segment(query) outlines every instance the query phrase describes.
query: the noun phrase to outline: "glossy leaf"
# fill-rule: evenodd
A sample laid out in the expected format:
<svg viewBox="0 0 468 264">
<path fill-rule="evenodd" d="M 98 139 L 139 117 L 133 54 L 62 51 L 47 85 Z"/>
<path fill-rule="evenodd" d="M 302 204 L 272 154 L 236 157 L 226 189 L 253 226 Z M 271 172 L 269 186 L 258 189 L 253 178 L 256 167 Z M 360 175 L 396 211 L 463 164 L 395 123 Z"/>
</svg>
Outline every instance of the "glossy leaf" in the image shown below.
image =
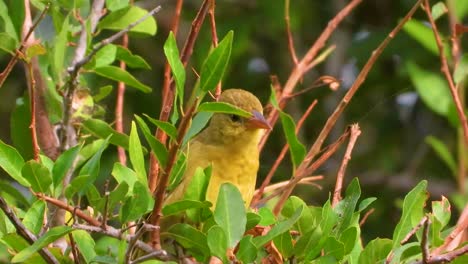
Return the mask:
<svg viewBox="0 0 468 264">
<path fill-rule="evenodd" d="M 93 135 L 99 138 L 104 139 L 109 138 L 109 143 L 119 146 L 127 150 L 129 149 L 129 138 L 127 135 L 120 133 L 113 129 L 110 125 L 105 122 L 101 120 L 95 119 L 88 119 L 83 122 L 82 125 L 84 129 Z"/>
<path fill-rule="evenodd" d="M 192 123 L 189 129 L 185 135 L 183 141 L 183 145 L 184 145 L 192 138 L 200 132 L 206 125 L 210 119 L 213 114 L 212 112 L 200 112 L 195 115 L 195 116 L 192 121 Z"/>
<path fill-rule="evenodd" d="M 228 246 L 233 249 L 240 240 L 245 232 L 246 220 L 247 222 L 244 202 L 241 194 L 237 188 L 230 183 L 225 183 L 221 185 L 216 205 L 214 212 L 214 219 L 217 224 L 223 229 L 229 241 Z"/>
<path fill-rule="evenodd" d="M 41 237 L 36 240 L 32 245 L 24 249 L 15 255 L 12 259 L 12 263 L 18 263 L 23 262 L 33 255 L 36 252 L 40 249 L 46 246 L 60 238 L 69 233 L 73 230 L 70 226 L 58 226 L 52 228 L 45 234 Z"/>
<path fill-rule="evenodd" d="M 267 207 L 263 207 L 258 210 L 258 214 L 260 215 L 261 219 L 258 225 L 263 226 L 268 226 L 273 224 L 276 222 L 276 218 L 272 211 Z"/>
<path fill-rule="evenodd" d="M 133 221 L 142 217 L 146 213 L 150 211 L 154 202 L 147 186 L 143 184 L 139 181 L 136 181 L 133 188 L 133 196 L 126 199 L 125 203 L 121 208 L 120 213 L 121 221 L 126 222 Z"/>
<path fill-rule="evenodd" d="M 161 143 L 158 139 L 153 136 L 150 130 L 146 124 L 139 116 L 135 116 L 135 120 L 136 119 L 139 126 L 143 133 L 145 138 L 150 146 L 152 151 L 156 157 L 161 166 L 164 167 L 166 166 L 168 157 L 168 151 L 165 146 L 165 145 Z"/>
<path fill-rule="evenodd" d="M 447 116 L 449 109 L 453 106 L 453 102 L 447 82 L 440 74 L 425 70 L 416 64 L 410 61 L 407 61 L 406 65 L 410 78 L 418 93 L 425 104 L 433 111 L 438 114 L 443 116 Z"/>
<path fill-rule="evenodd" d="M 301 207 L 305 208 L 300 218 L 295 225 L 297 229 L 302 235 L 314 228 L 314 224 L 312 213 L 308 210 L 307 206 L 304 201 L 302 201 L 299 197 L 295 196 L 290 196 L 284 205 L 281 214 L 286 217 L 291 217 L 297 209 L 297 208 Z"/>
<path fill-rule="evenodd" d="M 117 45 L 117 51 L 116 58 L 121 61 L 125 62 L 128 67 L 132 68 L 147 69 L 147 70 L 151 69 L 151 67 L 145 60 L 145 59 L 138 55 L 134 55 L 129 49 L 122 47 L 124 46 Z"/>
<path fill-rule="evenodd" d="M 431 28 L 423 24 L 422 22 L 415 19 L 411 19 L 404 24 L 403 30 L 415 40 L 423 47 L 431 53 L 436 56 L 438 56 L 439 52 L 434 36 L 434 34 Z"/>
<path fill-rule="evenodd" d="M 171 139 L 176 140 L 177 136 L 177 128 L 173 125 L 170 123 L 152 118 L 149 116 L 145 114 L 145 116 L 149 121 L 155 125 L 160 129 L 166 133 Z"/>
<path fill-rule="evenodd" d="M 32 233 L 37 235 L 41 231 L 43 223 L 45 210 L 46 206 L 45 202 L 41 200 L 38 200 L 34 202 L 26 213 L 22 221 L 25 227 L 32 232 Z"/>
<path fill-rule="evenodd" d="M 294 249 L 291 235 L 289 231 L 287 231 L 273 239 L 274 244 L 278 250 L 284 258 L 290 258 L 293 254 L 293 249 Z"/>
<path fill-rule="evenodd" d="M 341 216 L 335 229 L 337 234 L 341 234 L 346 229 L 352 225 L 353 215 L 354 217 L 354 211 L 361 194 L 361 190 L 359 184 L 358 178 L 354 178 L 348 186 L 346 190 L 345 197 L 342 201 L 341 200 L 335 208 L 335 211 Z"/>
<path fill-rule="evenodd" d="M 252 114 L 231 104 L 222 102 L 205 102 L 200 105 L 197 109 L 198 112 L 205 112 L 222 113 L 238 115 L 242 117 L 250 117 L 253 115 Z"/>
<path fill-rule="evenodd" d="M 52 178 L 51 173 L 44 165 L 34 160 L 32 160 L 25 163 L 23 167 L 21 172 L 24 178 L 30 183 L 31 187 L 35 192 L 42 193 L 49 193 L 50 189 L 49 187 L 52 183 Z"/>
<path fill-rule="evenodd" d="M 273 239 L 277 236 L 287 231 L 297 222 L 301 215 L 304 208 L 300 206 L 291 217 L 285 220 L 278 222 L 266 235 L 259 237 L 255 237 L 253 241 L 257 248 L 261 247 L 269 241 Z"/>
<path fill-rule="evenodd" d="M 406 195 L 403 204 L 403 208 L 402 215 L 394 231 L 393 236 L 393 249 L 397 248 L 400 244 L 400 242 L 411 230 L 414 227 L 419 223 L 423 216 L 423 211 L 425 203 L 428 197 L 427 190 L 426 192 L 427 185 L 427 181 L 423 180 Z"/>
<path fill-rule="evenodd" d="M 178 223 L 170 227 L 167 233 L 173 238 L 181 245 L 185 248 L 193 252 L 194 256 L 198 261 L 202 261 L 208 257 L 207 253 L 209 252 L 209 247 L 208 247 L 206 235 L 202 233 L 198 230 L 187 224 Z"/>
<path fill-rule="evenodd" d="M 57 159 L 52 170 L 53 183 L 54 187 L 60 186 L 58 185 L 62 183 L 62 181 L 66 175 L 72 167 L 76 160 L 81 149 L 82 145 L 78 145 L 76 146 L 71 148 L 62 153 Z"/>
<path fill-rule="evenodd" d="M 110 65 L 111 64 L 115 61 L 116 57 L 117 50 L 117 46 L 112 44 L 110 44 L 105 46 L 96 53 L 94 57 L 94 67 L 92 68 L 97 68 Z"/>
<path fill-rule="evenodd" d="M 207 233 L 207 243 L 209 248 L 212 255 L 217 257 L 223 261 L 223 263 L 226 263 L 227 261 L 226 253 L 228 248 L 228 242 L 229 242 L 223 229 L 219 226 L 215 225 L 210 228 Z"/>
<path fill-rule="evenodd" d="M 136 22 L 149 12 L 137 6 L 130 6 L 130 7 L 119 9 L 112 12 L 101 20 L 98 25 L 98 29 L 107 29 L 111 30 L 118 31 L 122 30 L 126 28 L 131 24 Z M 131 29 L 130 32 L 134 32 L 152 36 L 156 34 L 157 28 L 155 19 L 151 16 Z"/>
<path fill-rule="evenodd" d="M 100 87 L 97 94 L 93 95 L 93 99 L 95 103 L 99 102 L 105 98 L 112 92 L 113 88 L 113 86 L 111 85 L 105 85 L 107 86 Z"/>
<path fill-rule="evenodd" d="M 211 203 L 207 201 L 190 200 L 184 199 L 164 206 L 162 210 L 162 212 L 164 216 L 168 216 L 178 214 L 187 210 L 190 209 L 209 208 L 211 205 Z"/>
<path fill-rule="evenodd" d="M 92 262 L 92 261 L 96 256 L 97 255 L 95 251 L 95 242 L 91 236 L 87 231 L 81 230 L 73 230 L 72 235 L 81 255 L 82 255 L 87 264 Z"/>
<path fill-rule="evenodd" d="M 179 101 L 180 106 L 184 105 L 183 104 L 184 98 L 184 92 L 185 82 L 186 76 L 185 69 L 180 59 L 179 52 L 177 46 L 176 40 L 173 33 L 171 31 L 164 45 L 164 53 L 170 66 L 175 80 L 176 86 L 176 94 Z"/>
<path fill-rule="evenodd" d="M 125 166 L 118 162 L 115 162 L 112 170 L 112 174 L 118 183 L 119 184 L 125 183 L 128 185 L 130 192 L 133 192 L 133 188 L 134 184 L 137 180 L 137 176 L 135 172 L 131 169 Z"/>
<path fill-rule="evenodd" d="M 239 248 L 236 254 L 236 257 L 244 263 L 254 263 L 254 261 L 257 256 L 257 251 L 258 251 L 255 245 L 252 241 L 252 235 L 248 235 L 243 237 L 239 243 Z"/>
<path fill-rule="evenodd" d="M 23 177 L 21 171 L 25 163 L 23 159 L 16 149 L 6 144 L 0 140 L 0 167 L 9 175 L 15 180 L 22 185 L 28 187 L 30 186 L 29 182 Z"/>
<path fill-rule="evenodd" d="M 12 55 L 14 54 L 18 44 L 15 38 L 11 36 L 4 32 L 1 32 L 0 35 L 0 49 Z"/>
<path fill-rule="evenodd" d="M 296 126 L 291 116 L 283 112 L 280 112 L 280 117 L 283 128 L 283 131 L 286 137 L 286 139 L 289 145 L 290 155 L 291 153 L 291 158 L 295 168 L 302 162 L 306 154 L 306 150 L 304 146 L 298 139 L 295 132 Z"/>
<path fill-rule="evenodd" d="M 201 70 L 200 77 L 200 91 L 205 92 L 212 91 L 216 86 L 222 79 L 228 63 L 231 53 L 233 37 L 233 31 L 229 31 L 227 35 L 223 39 L 216 48 L 213 49 L 204 63 Z"/>
<path fill-rule="evenodd" d="M 152 89 L 148 86 L 142 83 L 132 75 L 126 71 L 121 69 L 121 68 L 114 66 L 103 66 L 101 67 L 93 69 L 95 73 L 99 75 L 110 79 L 116 81 L 120 81 L 141 91 L 145 93 L 149 93 Z"/>
<path fill-rule="evenodd" d="M 329 234 L 323 234 L 321 228 L 318 226 L 305 233 L 299 237 L 294 246 L 294 249 L 293 254 L 301 258 L 305 256 L 307 254 L 311 255 L 313 251 L 317 253 L 321 251 L 320 250 L 321 241 L 322 236 L 326 236 Z"/>
<path fill-rule="evenodd" d="M 148 183 L 146 172 L 144 154 L 143 156 L 143 151 L 140 140 L 138 134 L 135 122 L 132 122 L 130 135 L 129 140 L 129 155 L 131 163 L 135 172 L 136 172 L 137 178 L 142 184 L 147 185 Z"/>
<path fill-rule="evenodd" d="M 261 217 L 261 216 L 255 213 L 251 212 L 247 212 L 246 216 L 247 220 L 246 225 L 246 231 L 247 231 L 253 228 L 258 224 L 260 223 Z"/>
<path fill-rule="evenodd" d="M 368 243 L 362 252 L 359 258 L 359 263 L 362 264 L 371 264 L 380 263 L 384 262 L 387 256 L 390 252 L 392 248 L 392 242 L 390 239 L 380 238 L 376 238 Z"/>
</svg>

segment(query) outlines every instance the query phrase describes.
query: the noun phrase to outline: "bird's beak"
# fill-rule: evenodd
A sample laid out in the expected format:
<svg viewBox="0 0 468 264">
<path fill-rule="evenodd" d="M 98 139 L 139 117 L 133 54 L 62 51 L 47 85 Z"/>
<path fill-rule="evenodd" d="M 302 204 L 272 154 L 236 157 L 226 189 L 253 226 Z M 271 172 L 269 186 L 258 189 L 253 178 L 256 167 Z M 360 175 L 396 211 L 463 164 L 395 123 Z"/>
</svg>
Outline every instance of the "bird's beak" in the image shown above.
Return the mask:
<svg viewBox="0 0 468 264">
<path fill-rule="evenodd" d="M 246 123 L 249 128 L 260 129 L 266 129 L 271 130 L 271 126 L 261 113 L 255 110 L 253 110 L 252 113 L 252 117 L 248 119 Z"/>
</svg>

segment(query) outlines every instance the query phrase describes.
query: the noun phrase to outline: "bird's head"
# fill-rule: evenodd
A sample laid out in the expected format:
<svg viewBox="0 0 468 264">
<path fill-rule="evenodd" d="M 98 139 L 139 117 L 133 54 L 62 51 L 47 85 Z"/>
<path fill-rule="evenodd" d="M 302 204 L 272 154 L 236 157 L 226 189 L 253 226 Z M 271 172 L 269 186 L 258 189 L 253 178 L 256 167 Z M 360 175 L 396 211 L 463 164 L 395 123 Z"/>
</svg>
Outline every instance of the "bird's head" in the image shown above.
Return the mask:
<svg viewBox="0 0 468 264">
<path fill-rule="evenodd" d="M 211 130 L 211 136 L 220 141 L 245 140 L 252 139 L 253 137 L 258 138 L 259 132 L 262 129 L 270 129 L 270 126 L 263 116 L 263 109 L 259 99 L 250 92 L 240 89 L 227 89 L 221 94 L 219 101 L 231 104 L 252 114 L 252 116 L 247 118 L 231 114 L 218 113 L 213 115 L 209 125 L 209 130 Z"/>
</svg>

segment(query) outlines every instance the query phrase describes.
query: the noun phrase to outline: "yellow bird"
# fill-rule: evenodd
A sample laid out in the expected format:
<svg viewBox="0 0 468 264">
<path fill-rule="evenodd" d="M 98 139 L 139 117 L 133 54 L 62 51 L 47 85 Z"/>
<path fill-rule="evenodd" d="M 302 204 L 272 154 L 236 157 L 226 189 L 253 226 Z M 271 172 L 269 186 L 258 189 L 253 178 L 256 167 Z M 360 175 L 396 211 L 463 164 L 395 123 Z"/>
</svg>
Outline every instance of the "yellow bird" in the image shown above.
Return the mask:
<svg viewBox="0 0 468 264">
<path fill-rule="evenodd" d="M 187 150 L 187 165 L 183 180 L 179 185 L 168 197 L 164 203 L 168 204 L 182 199 L 187 188 L 197 168 L 200 167 L 204 169 L 210 165 L 212 166 L 212 172 L 207 191 L 206 199 L 214 205 L 217 199 L 219 190 L 222 184 L 227 182 L 231 183 L 237 187 L 242 195 L 245 205 L 248 206 L 253 196 L 259 164 L 259 151 L 258 146 L 262 133 L 262 129 L 270 129 L 270 126 L 263 116 L 263 109 L 259 99 L 249 92 L 239 89 L 227 89 L 221 95 L 219 101 L 229 103 L 253 114 L 249 119 L 237 115 L 217 113 L 213 115 L 208 126 L 198 135 L 194 139 L 190 141 Z"/>
</svg>

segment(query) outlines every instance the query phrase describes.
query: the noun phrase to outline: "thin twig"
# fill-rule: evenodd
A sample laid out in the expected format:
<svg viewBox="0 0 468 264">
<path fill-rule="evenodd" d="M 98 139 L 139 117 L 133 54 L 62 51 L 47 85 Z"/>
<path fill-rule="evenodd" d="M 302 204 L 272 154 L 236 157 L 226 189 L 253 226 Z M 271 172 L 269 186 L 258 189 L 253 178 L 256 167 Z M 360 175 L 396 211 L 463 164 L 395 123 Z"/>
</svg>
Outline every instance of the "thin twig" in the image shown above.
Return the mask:
<svg viewBox="0 0 468 264">
<path fill-rule="evenodd" d="M 457 257 L 465 255 L 468 253 L 468 245 L 465 245 L 462 247 L 446 253 L 444 254 L 432 256 L 426 263 L 429 264 L 448 263 L 456 259 Z M 418 261 L 413 263 L 411 264 L 423 264 L 423 261 Z"/>
<path fill-rule="evenodd" d="M 349 161 L 351 158 L 351 154 L 357 139 L 361 133 L 361 131 L 358 124 L 352 124 L 350 130 L 350 138 L 342 161 L 338 172 L 332 201 L 332 207 L 335 207 L 338 203 L 338 202 L 342 200 L 341 192 L 343 184 L 345 172 Z"/>
<path fill-rule="evenodd" d="M 263 205 L 273 198 L 281 193 L 283 188 L 290 182 L 288 181 L 283 181 L 273 184 L 269 185 L 264 188 L 264 193 L 273 192 L 274 192 L 274 194 L 259 200 L 254 205 L 250 206 L 253 208 L 257 208 L 261 205 Z M 310 185 L 316 187 L 320 190 L 323 188 L 320 185 L 315 183 L 315 181 L 321 180 L 325 179 L 324 178 L 323 174 L 318 176 L 312 176 L 303 178 L 297 185 Z M 256 190 L 255 195 L 259 194 L 258 193 L 258 190 Z"/>
<path fill-rule="evenodd" d="M 285 108 L 285 101 L 283 104 L 281 99 L 291 94 L 299 81 L 310 68 L 309 66 L 314 60 L 319 52 L 326 44 L 331 35 L 337 27 L 351 12 L 356 6 L 362 2 L 362 0 L 352 0 L 339 12 L 336 15 L 327 25 L 327 26 L 305 55 L 299 62 L 295 68 L 292 71 L 282 90 L 279 100 L 281 109 Z M 267 120 L 272 127 L 278 121 L 279 114 L 279 110 L 273 109 Z M 260 143 L 260 149 L 262 149 L 266 142 L 271 132 L 272 131 L 265 131 Z"/>
<path fill-rule="evenodd" d="M 211 0 L 210 5 L 209 11 L 208 12 L 210 20 L 210 24 L 212 40 L 212 44 L 214 48 L 217 47 L 218 43 L 218 39 L 216 26 L 215 15 L 215 4 L 216 6 L 215 0 Z M 215 99 L 217 102 L 221 94 L 222 89 L 221 88 L 221 82 L 220 82 L 216 85 L 215 94 Z"/>
<path fill-rule="evenodd" d="M 78 254 L 78 249 L 74 240 L 72 233 L 68 233 L 68 238 L 69 236 L 71 250 L 73 257 L 74 262 L 75 264 L 79 264 L 80 263 L 79 252 Z"/>
<path fill-rule="evenodd" d="M 125 255 L 125 263 L 133 263 L 129 260 L 131 260 L 131 256 L 133 251 L 135 247 L 137 242 L 143 235 L 146 232 L 153 229 L 157 229 L 156 227 L 148 224 L 144 223 L 141 227 L 134 235 L 130 236 L 130 238 L 128 241 L 127 249 Z"/>
<path fill-rule="evenodd" d="M 13 225 L 14 225 L 18 234 L 26 240 L 29 244 L 33 244 L 37 240 L 36 236 L 25 227 L 21 221 L 15 214 L 12 209 L 8 206 L 7 202 L 0 195 L 0 207 Z M 39 249 L 38 253 L 39 253 L 44 260 L 48 263 L 59 264 L 59 262 L 48 250 L 46 247 Z"/>
<path fill-rule="evenodd" d="M 375 211 L 375 208 L 372 208 L 366 212 L 362 218 L 359 223 L 359 226 L 362 227 L 365 223 L 370 215 Z"/>
<path fill-rule="evenodd" d="M 117 132 L 124 133 L 123 118 L 125 91 L 126 87 L 124 82 L 120 81 L 118 83 L 116 102 L 115 113 L 115 127 Z M 121 164 L 126 165 L 127 161 L 127 156 L 124 148 L 119 145 L 117 149 L 118 153 L 118 159 Z M 124 34 L 122 38 L 122 45 L 124 48 L 128 48 L 128 43 L 129 41 L 128 34 Z M 120 63 L 120 67 L 124 72 L 126 69 L 126 63 L 122 60 Z"/>
<path fill-rule="evenodd" d="M 283 148 L 274 163 L 258 190 L 256 191 L 251 203 L 251 207 L 256 207 L 258 201 L 262 196 L 264 192 L 264 190 L 270 183 L 273 176 L 284 158 L 289 148 L 289 144 L 285 144 Z M 314 100 L 309 106 L 300 119 L 297 124 L 295 133 L 297 134 L 304 123 L 306 119 L 310 114 L 313 109 L 317 103 L 317 100 Z"/>
<path fill-rule="evenodd" d="M 56 206 L 67 211 L 74 214 L 88 223 L 94 226 L 102 226 L 101 222 L 88 215 L 81 210 L 75 207 L 73 207 L 69 205 L 62 201 L 52 197 L 47 196 L 41 193 L 35 193 L 36 197 Z"/>
<path fill-rule="evenodd" d="M 465 143 L 465 146 L 468 146 L 468 124 L 466 116 L 464 112 L 463 106 L 461 102 L 450 71 L 441 38 L 439 32 L 432 16 L 430 5 L 428 0 L 424 0 L 424 9 L 426 13 L 432 28 L 439 52 L 440 59 L 441 63 L 441 70 L 445 77 L 448 83 L 452 97 L 454 101 L 457 111 L 458 116 L 462 125 Z"/>
<path fill-rule="evenodd" d="M 107 225 L 109 206 L 109 196 L 110 194 L 108 188 L 109 190 L 109 179 L 107 179 L 104 185 L 104 193 L 105 203 L 104 207 L 103 218 L 101 227 L 106 231 Z"/>
<path fill-rule="evenodd" d="M 36 81 L 34 77 L 34 73 L 31 62 L 27 62 L 27 68 L 29 73 L 30 89 L 30 98 L 31 118 L 30 125 L 29 127 L 31 131 L 31 135 L 33 150 L 33 157 L 35 161 L 39 161 L 40 159 L 40 149 L 37 136 L 36 123 L 36 99 L 35 101 L 36 95 L 35 96 L 36 90 Z"/>
<path fill-rule="evenodd" d="M 429 226 L 431 223 L 430 219 L 427 217 L 425 223 L 424 221 L 423 230 L 421 241 L 421 243 L 422 259 L 424 264 L 427 264 L 429 260 L 430 255 L 429 252 L 428 238 L 429 234 Z"/>
<path fill-rule="evenodd" d="M 294 64 L 297 68 L 298 63 L 298 59 L 297 58 L 295 49 L 294 45 L 294 41 L 292 35 L 290 24 L 290 16 L 289 14 L 290 0 L 285 0 L 285 7 L 284 5 L 285 10 L 284 13 L 285 11 L 284 17 L 286 25 L 286 30 L 288 41 L 288 46 L 291 57 Z"/>
<path fill-rule="evenodd" d="M 444 251 L 445 251 L 450 248 L 457 247 L 452 245 L 456 238 L 465 233 L 468 228 L 468 204 L 466 204 L 459 218 L 455 227 L 445 239 L 444 244 L 439 247 L 433 251 L 433 254 L 439 254 Z"/>
<path fill-rule="evenodd" d="M 192 117 L 195 111 L 196 107 L 198 103 L 198 99 L 196 99 L 186 112 L 186 114 L 182 119 L 178 128 L 177 138 L 175 144 L 172 145 L 169 150 L 168 159 L 167 165 L 161 176 L 154 196 L 155 198 L 155 203 L 152 212 L 150 220 L 150 224 L 158 226 L 161 218 L 161 211 L 163 206 L 165 193 L 169 180 L 170 175 L 176 161 L 178 152 L 181 145 L 184 137 L 189 128 Z M 156 230 L 152 230 L 151 235 L 151 244 L 153 248 L 160 249 L 160 230 L 158 229 Z"/>
<path fill-rule="evenodd" d="M 48 11 L 50 7 L 50 3 L 48 3 L 42 11 L 40 15 L 36 20 L 32 27 L 30 27 L 22 40 L 20 46 L 16 51 L 14 55 L 10 60 L 7 65 L 4 71 L 0 73 L 0 87 L 2 87 L 4 82 L 18 60 L 22 54 L 30 37 L 39 24 L 45 16 L 45 15 Z M 25 32 L 25 30 L 22 31 Z"/>
<path fill-rule="evenodd" d="M 423 225 L 428 221 L 428 217 L 426 216 L 424 216 L 417 225 L 413 228 L 411 230 L 400 242 L 401 246 L 402 245 L 408 242 L 408 241 Z"/>
</svg>

